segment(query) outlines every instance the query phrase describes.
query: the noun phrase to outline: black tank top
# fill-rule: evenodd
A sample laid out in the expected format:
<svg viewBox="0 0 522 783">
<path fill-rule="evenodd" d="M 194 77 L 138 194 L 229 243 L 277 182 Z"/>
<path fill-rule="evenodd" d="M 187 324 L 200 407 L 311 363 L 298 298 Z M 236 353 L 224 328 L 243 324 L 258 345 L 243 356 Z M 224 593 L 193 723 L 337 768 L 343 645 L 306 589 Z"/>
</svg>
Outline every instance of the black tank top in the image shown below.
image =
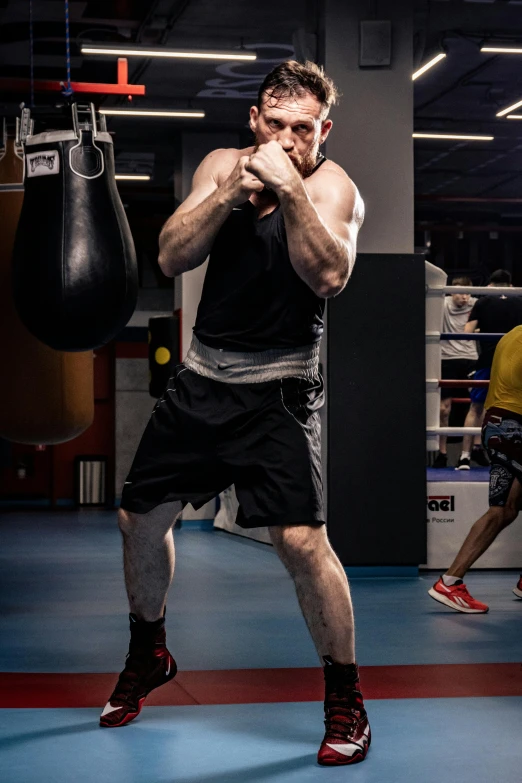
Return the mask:
<svg viewBox="0 0 522 783">
<path fill-rule="evenodd" d="M 290 261 L 283 214 L 280 205 L 259 220 L 255 206 L 248 201 L 233 209 L 218 233 L 212 247 L 193 334 L 203 343 L 211 347 L 235 351 L 259 351 L 274 348 L 292 348 L 317 343 L 323 332 L 323 317 L 325 300 L 317 296 L 297 274 Z M 324 162 L 325 158 L 321 157 L 314 171 Z"/>
</svg>

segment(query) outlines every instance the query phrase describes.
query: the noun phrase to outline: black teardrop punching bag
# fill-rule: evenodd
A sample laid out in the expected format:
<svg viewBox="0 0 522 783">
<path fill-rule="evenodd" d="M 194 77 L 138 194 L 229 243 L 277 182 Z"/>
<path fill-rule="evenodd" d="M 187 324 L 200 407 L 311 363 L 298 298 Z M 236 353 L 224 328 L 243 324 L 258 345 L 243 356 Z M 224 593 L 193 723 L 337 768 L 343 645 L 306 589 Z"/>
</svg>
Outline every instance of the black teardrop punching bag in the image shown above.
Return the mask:
<svg viewBox="0 0 522 783">
<path fill-rule="evenodd" d="M 25 137 L 25 195 L 17 232 L 13 257 L 13 285 L 14 299 L 20 318 L 32 334 L 52 348 L 65 351 L 83 351 L 105 345 L 126 325 L 136 306 L 138 283 L 136 259 L 132 237 L 115 181 L 113 143 L 104 126 L 98 131 L 94 106 L 73 105 L 73 130 L 51 131 Z"/>
</svg>

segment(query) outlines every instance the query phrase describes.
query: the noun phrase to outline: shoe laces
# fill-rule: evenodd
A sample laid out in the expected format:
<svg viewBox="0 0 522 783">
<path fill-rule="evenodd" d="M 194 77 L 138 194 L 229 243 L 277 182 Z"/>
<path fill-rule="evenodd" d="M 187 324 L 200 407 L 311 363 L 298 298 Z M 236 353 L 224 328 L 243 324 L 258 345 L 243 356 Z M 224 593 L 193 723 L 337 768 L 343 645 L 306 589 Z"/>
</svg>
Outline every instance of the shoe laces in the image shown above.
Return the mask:
<svg viewBox="0 0 522 783">
<path fill-rule="evenodd" d="M 460 594 L 465 597 L 473 600 L 471 595 L 468 590 L 466 585 L 463 582 L 462 584 L 456 585 L 453 586 L 453 592 L 455 592 Z"/>
<path fill-rule="evenodd" d="M 142 653 L 137 654 L 129 651 L 127 654 L 124 668 L 120 674 L 117 684 L 110 701 L 119 701 L 129 705 L 132 705 L 134 695 L 138 685 L 139 685 L 141 676 L 146 670 L 149 657 Z"/>
<path fill-rule="evenodd" d="M 357 691 L 353 691 L 354 700 L 343 699 L 344 703 L 338 702 L 329 704 L 325 702 L 325 718 L 324 722 L 326 731 L 330 739 L 340 739 L 345 741 L 347 736 L 352 736 L 360 720 L 364 716 L 364 711 L 360 709 L 357 703 L 357 696 L 362 700 L 362 694 Z"/>
</svg>

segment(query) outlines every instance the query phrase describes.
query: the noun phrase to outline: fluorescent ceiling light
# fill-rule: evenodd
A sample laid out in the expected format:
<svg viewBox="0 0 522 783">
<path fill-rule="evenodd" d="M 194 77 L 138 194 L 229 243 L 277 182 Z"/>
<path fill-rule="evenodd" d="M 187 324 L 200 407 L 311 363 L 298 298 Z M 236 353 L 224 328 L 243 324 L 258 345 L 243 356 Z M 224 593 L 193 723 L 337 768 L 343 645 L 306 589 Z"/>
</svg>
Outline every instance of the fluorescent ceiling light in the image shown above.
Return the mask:
<svg viewBox="0 0 522 783">
<path fill-rule="evenodd" d="M 515 119 L 517 120 L 522 119 L 522 115 L 513 114 L 509 114 L 508 116 L 507 114 L 507 119 Z"/>
<path fill-rule="evenodd" d="M 146 110 L 140 110 L 134 109 L 128 110 L 124 110 L 105 108 L 100 108 L 99 112 L 106 115 L 127 116 L 139 116 L 158 117 L 205 118 L 205 113 L 202 111 L 178 110 L 180 111 Z"/>
<path fill-rule="evenodd" d="M 151 179 L 150 175 L 123 174 L 115 174 L 115 180 L 127 180 L 144 181 L 148 181 Z"/>
<path fill-rule="evenodd" d="M 166 49 L 156 49 L 133 47 L 135 48 L 121 47 L 117 48 L 113 47 L 94 45 L 81 45 L 81 54 L 113 55 L 120 56 L 154 57 L 159 58 L 194 59 L 217 60 L 241 60 L 254 61 L 257 57 L 255 53 L 239 52 L 182 51 L 177 51 Z"/>
<path fill-rule="evenodd" d="M 496 114 L 497 117 L 501 117 L 504 116 L 509 113 L 513 110 L 519 108 L 522 104 L 522 100 L 521 100 L 516 103 L 502 110 Z"/>
<path fill-rule="evenodd" d="M 412 76 L 412 80 L 415 80 L 447 56 L 445 53 L 440 53 L 429 61 L 423 66 L 415 72 L 414 72 Z"/>
<path fill-rule="evenodd" d="M 461 134 L 447 134 L 429 133 L 413 133 L 411 137 L 416 138 L 441 139 L 459 140 L 482 141 L 491 141 L 495 138 L 492 136 L 467 135 Z"/>
<path fill-rule="evenodd" d="M 518 54 L 522 54 L 522 48 L 506 47 L 502 47 L 499 46 L 495 47 L 482 47 L 480 51 L 483 52 L 499 53 Z"/>
</svg>

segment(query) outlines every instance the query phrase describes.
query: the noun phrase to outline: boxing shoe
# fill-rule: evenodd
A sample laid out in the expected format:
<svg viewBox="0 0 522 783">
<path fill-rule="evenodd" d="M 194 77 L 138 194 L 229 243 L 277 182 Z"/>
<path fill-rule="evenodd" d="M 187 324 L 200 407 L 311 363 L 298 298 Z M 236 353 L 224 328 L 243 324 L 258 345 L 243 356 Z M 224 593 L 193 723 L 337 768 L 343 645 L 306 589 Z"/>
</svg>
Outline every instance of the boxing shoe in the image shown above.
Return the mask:
<svg viewBox="0 0 522 783">
<path fill-rule="evenodd" d="M 447 454 L 439 452 L 433 463 L 432 468 L 438 469 L 442 469 L 447 468 Z"/>
<path fill-rule="evenodd" d="M 475 462 L 478 466 L 483 467 L 490 467 L 490 462 L 484 449 L 480 446 L 476 446 L 472 449 L 470 457 L 471 461 Z"/>
<path fill-rule="evenodd" d="M 130 614 L 131 639 L 124 669 L 120 674 L 115 688 L 100 717 L 100 727 L 120 727 L 130 722 L 139 715 L 146 697 L 154 689 L 174 678 L 177 672 L 176 662 L 166 647 L 166 640 L 164 618 L 152 623 L 137 620 L 136 615 Z"/>
<path fill-rule="evenodd" d="M 325 697 L 324 707 L 325 713 L 325 735 L 318 753 L 318 764 L 325 766 L 337 766 L 358 763 L 366 757 L 371 741 L 371 732 L 360 689 L 358 669 L 356 664 L 345 665 L 336 663 L 329 656 L 324 657 Z"/>
<path fill-rule="evenodd" d="M 487 613 L 489 609 L 488 605 L 474 599 L 468 591 L 466 586 L 461 580 L 456 584 L 449 586 L 445 585 L 441 576 L 439 579 L 429 591 L 429 595 L 436 600 L 458 611 L 465 613 Z"/>
<path fill-rule="evenodd" d="M 522 598 L 522 575 L 521 575 L 515 588 L 513 588 L 513 592 L 517 597 Z"/>
</svg>

